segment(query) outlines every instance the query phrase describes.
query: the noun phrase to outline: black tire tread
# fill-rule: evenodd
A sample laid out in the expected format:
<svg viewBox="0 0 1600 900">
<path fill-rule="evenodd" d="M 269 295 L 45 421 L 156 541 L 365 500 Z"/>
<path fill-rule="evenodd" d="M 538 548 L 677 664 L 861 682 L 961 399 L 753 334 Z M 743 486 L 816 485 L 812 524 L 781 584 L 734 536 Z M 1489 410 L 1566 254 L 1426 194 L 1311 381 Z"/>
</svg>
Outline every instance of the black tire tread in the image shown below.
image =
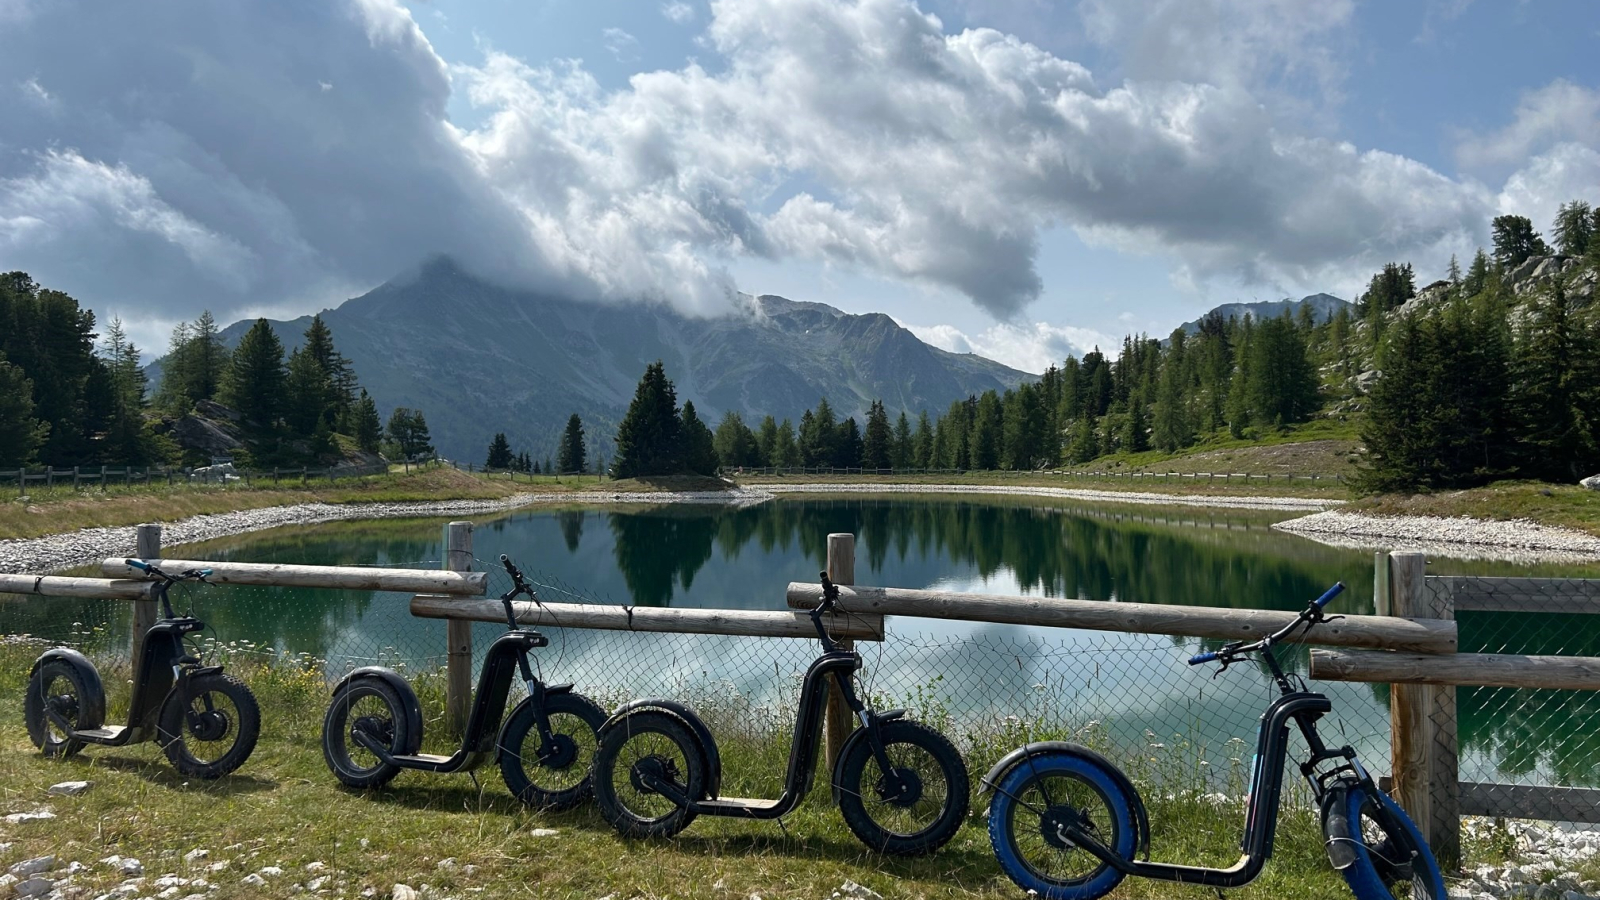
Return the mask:
<svg viewBox="0 0 1600 900">
<path fill-rule="evenodd" d="M 873 820 L 862 802 L 862 776 L 871 757 L 871 746 L 865 741 L 857 741 L 840 765 L 840 810 L 848 827 L 866 845 L 876 851 L 895 856 L 920 856 L 934 853 L 954 837 L 966 818 L 970 803 L 970 780 L 965 764 L 958 750 L 946 736 L 926 724 L 908 719 L 896 719 L 880 725 L 884 744 L 907 743 L 922 747 L 934 757 L 944 772 L 949 792 L 942 814 L 930 827 L 915 835 L 897 835 L 887 832 Z"/>
<path fill-rule="evenodd" d="M 238 711 L 234 743 L 222 757 L 210 763 L 202 762 L 190 753 L 187 747 L 183 705 L 176 689 L 168 695 L 161 708 L 157 739 L 169 760 L 182 775 L 207 779 L 216 779 L 235 771 L 247 761 L 258 741 L 261 721 L 258 702 L 249 687 L 237 677 L 222 672 L 195 677 L 189 682 L 195 696 L 208 691 L 227 695 Z"/>
<path fill-rule="evenodd" d="M 74 755 L 85 746 L 84 742 L 69 738 L 59 742 L 49 742 L 49 728 L 43 700 L 44 685 L 50 682 L 57 674 L 66 677 L 82 702 L 87 686 L 80 681 L 81 674 L 76 667 L 61 659 L 50 659 L 41 664 L 29 679 L 24 704 L 24 718 L 27 731 L 32 744 L 48 758 L 65 758 Z M 86 721 L 81 718 L 76 724 L 78 730 L 87 730 L 100 727 L 104 723 L 97 721 Z"/>
<path fill-rule="evenodd" d="M 398 766 L 381 762 L 361 775 L 348 754 L 348 749 L 341 753 L 333 746 L 332 735 L 336 729 L 348 731 L 349 724 L 340 713 L 348 713 L 349 694 L 358 689 L 369 689 L 385 703 L 394 722 L 396 747 L 403 753 L 410 743 L 418 742 L 420 737 L 407 734 L 409 726 L 404 713 L 404 701 L 390 685 L 377 678 L 365 678 L 343 684 L 336 690 L 324 719 L 321 742 L 325 762 L 330 770 L 342 784 L 355 789 L 374 789 L 384 787 L 401 772 Z"/>
<path fill-rule="evenodd" d="M 542 788 L 531 778 L 518 753 L 529 733 L 536 729 L 533 705 L 525 703 L 517 707 L 501 735 L 498 760 L 503 780 L 512 794 L 525 804 L 536 809 L 553 812 L 569 810 L 582 804 L 593 796 L 593 771 L 586 775 L 580 784 L 562 791 L 553 791 Z M 565 693 L 548 696 L 545 703 L 546 715 L 568 713 L 584 721 L 598 740 L 598 733 L 607 718 L 605 711 L 595 702 L 580 694 Z"/>
<path fill-rule="evenodd" d="M 614 787 L 616 777 L 629 778 L 628 773 L 616 771 L 619 752 L 633 734 L 651 731 L 662 734 L 675 744 L 686 763 L 685 784 L 691 797 L 702 796 L 706 776 L 702 750 L 693 734 L 676 716 L 657 710 L 645 709 L 629 713 L 601 731 L 593 776 L 594 795 L 602 815 L 623 836 L 633 838 L 666 838 L 682 832 L 698 815 L 682 806 L 657 819 L 643 819 L 622 805 L 617 796 Z"/>
</svg>

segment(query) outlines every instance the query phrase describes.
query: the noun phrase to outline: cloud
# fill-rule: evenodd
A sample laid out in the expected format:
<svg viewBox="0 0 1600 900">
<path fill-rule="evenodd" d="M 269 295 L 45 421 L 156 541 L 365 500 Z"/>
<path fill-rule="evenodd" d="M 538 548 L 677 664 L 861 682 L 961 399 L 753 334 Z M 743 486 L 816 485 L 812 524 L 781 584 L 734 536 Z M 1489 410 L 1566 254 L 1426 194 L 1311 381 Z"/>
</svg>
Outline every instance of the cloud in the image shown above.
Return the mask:
<svg viewBox="0 0 1600 900">
<path fill-rule="evenodd" d="M 268 6 L 153 1 L 80 13 L 62 5 L 32 7 L 0 44 L 0 180 L 6 192 L 0 254 L 85 297 L 115 296 L 165 314 L 267 308 L 378 282 L 438 252 L 487 277 L 581 299 L 653 299 L 701 313 L 725 309 L 735 287 L 726 269 L 738 257 L 818 261 L 963 293 L 998 319 L 1020 323 L 1043 287 L 1036 266 L 1042 229 L 1067 225 L 1091 242 L 1172 262 L 1192 284 L 1219 279 L 1305 293 L 1387 261 L 1453 253 L 1480 241 L 1501 197 L 1477 182 L 1451 179 L 1414 160 L 1290 129 L 1259 93 L 1302 78 L 1334 91 L 1339 68 L 1324 51 L 1348 19 L 1348 5 L 1204 0 L 1209 13 L 1241 12 L 1228 29 L 1173 2 L 1145 3 L 1154 31 L 1103 4 L 1084 5 L 1099 41 L 1124 49 L 1133 78 L 1103 85 L 1082 65 L 990 28 L 953 32 L 906 0 L 715 0 L 703 42 L 717 64 L 640 73 L 610 91 L 574 61 L 535 66 L 499 52 L 447 66 L 408 12 L 392 0 Z M 1038 346 L 1074 339 L 1016 327 L 964 338 L 1023 360 Z M 446 109 L 464 99 L 480 112 L 471 128 L 452 123 Z M 1194 60 L 1163 58 L 1192 39 Z M 632 37 L 616 31 L 617 53 Z"/>
<path fill-rule="evenodd" d="M 606 27 L 602 33 L 604 45 L 614 58 L 620 61 L 631 61 L 637 59 L 639 47 L 639 42 L 632 34 L 620 28 L 612 27 Z"/>
<path fill-rule="evenodd" d="M 674 23 L 682 25 L 688 23 L 694 19 L 696 14 L 694 8 L 682 0 L 670 0 L 661 4 L 661 14 Z"/>
<path fill-rule="evenodd" d="M 942 324 L 930 326 L 904 325 L 925 343 L 956 353 L 974 354 L 994 360 L 1023 371 L 1036 374 L 1043 372 L 1052 365 L 1059 366 L 1068 356 L 1079 357 L 1098 345 L 1114 356 L 1119 343 L 1109 336 L 1089 329 L 1056 326 L 1042 322 L 1020 324 L 998 323 L 975 335 L 970 335 L 953 326 Z"/>
<path fill-rule="evenodd" d="M 1457 158 L 1462 165 L 1469 167 L 1491 166 L 1522 163 L 1532 153 L 1564 140 L 1594 147 L 1600 146 L 1600 91 L 1559 79 L 1543 87 L 1523 94 L 1513 114 L 1513 120 L 1500 130 L 1485 135 L 1468 135 L 1461 140 L 1457 148 Z"/>
</svg>

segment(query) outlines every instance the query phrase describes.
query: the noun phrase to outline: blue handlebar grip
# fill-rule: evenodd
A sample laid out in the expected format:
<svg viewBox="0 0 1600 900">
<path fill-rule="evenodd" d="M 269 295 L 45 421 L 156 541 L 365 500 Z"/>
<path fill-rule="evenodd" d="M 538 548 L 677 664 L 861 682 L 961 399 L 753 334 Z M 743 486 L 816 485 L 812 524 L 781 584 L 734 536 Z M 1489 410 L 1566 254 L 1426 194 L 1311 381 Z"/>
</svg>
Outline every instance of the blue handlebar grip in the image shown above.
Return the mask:
<svg viewBox="0 0 1600 900">
<path fill-rule="evenodd" d="M 209 568 L 205 569 L 201 569 L 198 573 L 201 578 L 208 578 L 213 574 L 213 570 Z"/>
<path fill-rule="evenodd" d="M 1338 582 L 1327 591 L 1323 595 L 1313 602 L 1313 605 L 1318 608 L 1324 607 L 1338 595 L 1345 590 L 1345 586 L 1342 582 Z"/>
<path fill-rule="evenodd" d="M 138 560 L 130 559 L 125 559 L 124 561 L 126 565 L 141 571 L 148 572 L 150 568 L 149 565 Z"/>
<path fill-rule="evenodd" d="M 1213 661 L 1219 658 L 1219 654 L 1215 652 L 1208 652 L 1196 655 L 1190 658 L 1187 664 L 1194 666 Z"/>
</svg>

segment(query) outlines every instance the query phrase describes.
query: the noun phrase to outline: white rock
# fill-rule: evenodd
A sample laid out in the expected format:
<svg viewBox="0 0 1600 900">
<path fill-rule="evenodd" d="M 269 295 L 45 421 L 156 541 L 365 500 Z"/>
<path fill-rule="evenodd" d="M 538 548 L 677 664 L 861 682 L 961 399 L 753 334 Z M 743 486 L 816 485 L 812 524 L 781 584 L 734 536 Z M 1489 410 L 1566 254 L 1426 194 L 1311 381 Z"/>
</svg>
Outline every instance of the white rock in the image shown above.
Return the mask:
<svg viewBox="0 0 1600 900">
<path fill-rule="evenodd" d="M 122 858 L 116 864 L 120 873 L 126 876 L 138 876 L 143 875 L 144 871 L 143 864 L 137 858 Z"/>
<path fill-rule="evenodd" d="M 419 892 L 407 884 L 397 883 L 392 887 L 390 896 L 391 900 L 419 900 Z"/>
<path fill-rule="evenodd" d="M 479 869 L 478 865 L 469 864 L 463 867 L 463 874 L 469 877 L 475 876 Z"/>
<path fill-rule="evenodd" d="M 453 871 L 457 866 L 456 858 L 447 858 L 439 861 L 436 865 L 436 869 L 443 871 Z"/>
<path fill-rule="evenodd" d="M 190 851 L 183 856 L 184 863 L 191 866 L 200 861 L 209 858 L 209 850 L 197 848 Z"/>
<path fill-rule="evenodd" d="M 252 873 L 241 880 L 241 884 L 251 886 L 264 886 L 267 882 L 260 874 Z"/>
<path fill-rule="evenodd" d="M 307 882 L 306 887 L 308 890 L 315 891 L 319 890 L 331 877 L 326 875 L 313 878 Z"/>
<path fill-rule="evenodd" d="M 231 867 L 231 861 L 227 860 L 221 860 L 216 862 L 212 862 L 208 868 L 211 872 L 215 873 L 223 871 Z"/>
<path fill-rule="evenodd" d="M 75 875 L 88 869 L 88 866 L 78 861 L 72 861 L 64 870 L 68 876 Z"/>
<path fill-rule="evenodd" d="M 27 859 L 9 866 L 8 873 L 22 879 L 44 872 L 48 871 L 54 867 L 56 862 L 56 857 L 51 855 Z"/>
<path fill-rule="evenodd" d="M 363 849 L 367 849 L 370 847 L 370 843 L 369 839 L 365 838 L 361 838 L 359 841 L 359 846 Z"/>
<path fill-rule="evenodd" d="M 867 887 L 851 880 L 846 880 L 839 890 L 840 894 L 845 897 L 854 898 L 858 900 L 883 900 L 882 895 Z"/>
<path fill-rule="evenodd" d="M 320 861 L 313 861 L 305 866 L 306 872 L 314 873 L 323 871 L 327 868 L 326 864 Z"/>
<path fill-rule="evenodd" d="M 158 900 L 174 900 L 181 892 L 181 888 L 176 886 L 171 886 L 157 893 Z"/>
<path fill-rule="evenodd" d="M 34 811 L 9 814 L 3 817 L 8 824 L 20 824 L 53 819 L 57 816 L 48 808 Z"/>
<path fill-rule="evenodd" d="M 88 781 L 68 781 L 51 785 L 47 792 L 53 795 L 74 796 L 81 794 L 88 790 L 92 783 Z"/>
<path fill-rule="evenodd" d="M 258 874 L 265 877 L 270 877 L 274 878 L 283 875 L 284 871 L 281 867 L 275 866 L 267 866 L 258 870 Z"/>
<path fill-rule="evenodd" d="M 6 896 L 9 888 L 20 880 L 17 876 L 12 875 L 8 873 L 0 874 L 0 897 Z"/>
<path fill-rule="evenodd" d="M 16 883 L 13 888 L 15 895 L 20 898 L 28 898 L 41 896 L 50 892 L 54 884 L 51 880 L 38 877 L 33 877 Z"/>
<path fill-rule="evenodd" d="M 187 880 L 171 873 L 157 879 L 152 883 L 152 887 L 162 889 L 177 886 L 182 886 L 187 884 Z"/>
<path fill-rule="evenodd" d="M 556 829 L 544 828 L 536 828 L 528 832 L 528 837 L 536 838 L 557 836 L 560 832 Z"/>
</svg>

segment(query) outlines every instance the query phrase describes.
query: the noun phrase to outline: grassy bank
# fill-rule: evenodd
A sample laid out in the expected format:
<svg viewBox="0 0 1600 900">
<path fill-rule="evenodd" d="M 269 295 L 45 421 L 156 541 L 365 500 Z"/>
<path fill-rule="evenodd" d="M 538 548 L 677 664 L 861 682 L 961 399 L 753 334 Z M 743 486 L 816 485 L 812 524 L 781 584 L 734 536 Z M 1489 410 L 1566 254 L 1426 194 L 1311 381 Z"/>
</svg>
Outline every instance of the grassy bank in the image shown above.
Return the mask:
<svg viewBox="0 0 1600 900">
<path fill-rule="evenodd" d="M 1529 519 L 1543 524 L 1571 528 L 1600 536 L 1600 493 L 1574 485 L 1555 485 L 1538 482 L 1508 481 L 1473 489 L 1411 495 L 1397 494 L 1357 499 L 1347 510 L 1382 515 L 1467 516 L 1484 519 Z"/>
<path fill-rule="evenodd" d="M 364 795 L 339 788 L 322 763 L 318 741 L 327 695 L 322 674 L 313 668 L 234 665 L 260 697 L 265 725 L 257 752 L 240 772 L 214 783 L 183 780 L 151 743 L 123 749 L 92 748 L 70 761 L 46 761 L 26 742 L 20 702 L 33 646 L 3 645 L 0 656 L 0 815 L 49 806 L 58 816 L 48 821 L 0 825 L 0 866 L 47 853 L 91 867 L 74 880 L 92 895 L 112 889 L 123 879 L 98 860 L 115 854 L 144 861 L 147 887 L 161 874 L 198 875 L 220 886 L 215 898 L 287 896 L 311 878 L 307 864 L 324 863 L 326 897 L 387 896 L 393 884 L 432 885 L 441 896 L 598 897 L 826 898 L 848 879 L 867 885 L 887 898 L 1020 898 L 993 860 L 979 806 L 953 843 L 931 858 L 907 861 L 877 856 L 855 842 L 821 788 L 780 827 L 775 824 L 701 818 L 675 840 L 656 842 L 623 842 L 589 809 L 561 815 L 532 814 L 511 799 L 494 769 L 481 769 L 477 786 L 466 776 L 401 775 L 390 789 Z M 1242 813 L 1235 803 L 1217 807 L 1194 793 L 1150 793 L 1157 857 L 1221 865 L 1234 862 Z M 1237 897 L 1344 898 L 1349 892 L 1326 865 L 1315 818 L 1302 808 L 1284 812 L 1276 856 L 1261 879 Z M 723 746 L 728 794 L 760 795 L 773 791 L 788 749 L 786 735 L 733 734 Z M 1114 897 L 1207 899 L 1214 893 L 1130 879 Z M 48 797 L 47 786 L 68 779 L 89 780 L 94 786 L 80 797 Z M 285 870 L 264 888 L 241 885 L 243 877 L 270 865 Z M 424 703 L 439 751 L 437 691 L 425 685 Z M 973 782 L 1002 742 L 975 751 Z M 208 858 L 187 869 L 181 856 L 199 848 Z M 532 837 L 534 828 L 556 829 L 554 836 Z"/>
</svg>

